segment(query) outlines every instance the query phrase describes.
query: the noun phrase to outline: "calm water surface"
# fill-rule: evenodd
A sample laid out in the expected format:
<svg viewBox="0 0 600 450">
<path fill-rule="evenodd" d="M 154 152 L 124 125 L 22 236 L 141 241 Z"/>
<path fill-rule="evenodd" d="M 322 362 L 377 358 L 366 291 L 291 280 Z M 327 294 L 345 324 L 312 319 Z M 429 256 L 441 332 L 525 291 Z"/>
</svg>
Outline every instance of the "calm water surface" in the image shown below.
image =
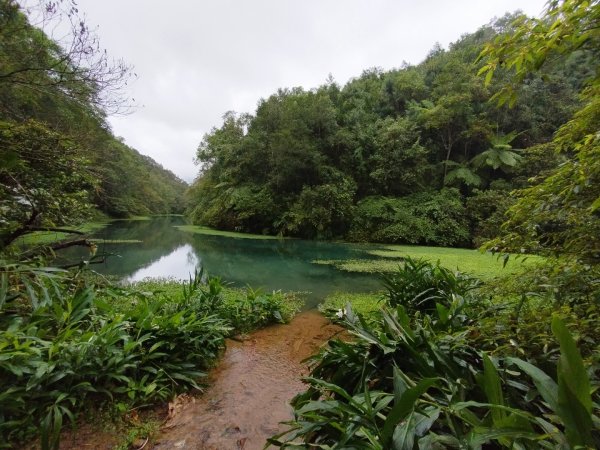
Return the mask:
<svg viewBox="0 0 600 450">
<path fill-rule="evenodd" d="M 267 291 L 281 289 L 307 292 L 307 306 L 314 306 L 327 295 L 335 291 L 364 292 L 379 289 L 380 283 L 375 275 L 353 274 L 337 270 L 331 267 L 312 263 L 315 259 L 371 259 L 366 251 L 377 247 L 371 246 L 287 239 L 277 240 L 244 239 L 188 233 L 174 227 L 185 223 L 180 217 L 163 217 L 140 221 L 116 221 L 97 233 L 94 237 L 110 240 L 140 240 L 140 243 L 117 244 L 101 244 L 99 250 L 112 254 L 103 265 L 93 265 L 93 269 L 103 274 L 115 275 L 129 281 L 137 281 L 149 277 L 172 277 L 186 280 L 196 268 L 203 267 L 206 272 L 236 286 L 249 286 Z M 69 258 L 80 257 L 72 252 Z"/>
</svg>

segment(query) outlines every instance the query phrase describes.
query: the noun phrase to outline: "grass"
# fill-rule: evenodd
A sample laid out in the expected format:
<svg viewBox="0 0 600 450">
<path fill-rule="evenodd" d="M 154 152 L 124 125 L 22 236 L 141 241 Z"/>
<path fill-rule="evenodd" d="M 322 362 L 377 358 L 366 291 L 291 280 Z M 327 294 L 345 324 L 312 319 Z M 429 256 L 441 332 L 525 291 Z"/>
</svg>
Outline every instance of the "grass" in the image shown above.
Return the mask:
<svg viewBox="0 0 600 450">
<path fill-rule="evenodd" d="M 127 217 L 123 218 L 113 219 L 115 221 L 147 221 L 152 220 L 152 217 L 150 216 L 130 216 L 132 217 Z"/>
<path fill-rule="evenodd" d="M 148 419 L 144 420 L 139 420 L 126 424 L 125 429 L 121 432 L 119 442 L 115 447 L 115 450 L 128 450 L 134 448 L 140 448 L 159 433 L 161 422 L 155 419 Z"/>
<path fill-rule="evenodd" d="M 227 231 L 223 231 L 210 228 L 202 226 L 190 225 L 180 225 L 175 227 L 182 231 L 187 232 L 199 234 L 228 237 L 246 239 L 258 239 L 263 240 L 284 239 L 288 239 L 283 237 L 278 236 L 243 233 Z"/>
<path fill-rule="evenodd" d="M 15 244 L 20 245 L 40 245 L 52 243 L 70 237 L 74 236 L 76 235 L 62 232 L 48 231 L 37 231 L 25 235 L 19 238 L 15 241 Z M 107 221 L 97 221 L 95 222 L 88 222 L 78 226 L 72 227 L 65 227 L 65 228 L 84 233 L 89 234 L 106 227 L 110 223 Z"/>
<path fill-rule="evenodd" d="M 505 268 L 502 260 L 496 256 L 489 253 L 482 253 L 477 250 L 436 247 L 387 245 L 378 250 L 369 250 L 365 252 L 376 259 L 316 260 L 312 263 L 330 265 L 340 270 L 351 272 L 376 273 L 383 272 L 392 272 L 398 269 L 402 258 L 411 257 L 417 259 L 423 259 L 435 262 L 439 261 L 442 266 L 452 270 L 459 270 L 477 277 L 485 281 L 507 274 L 520 272 L 538 262 L 542 261 L 541 257 L 528 255 L 522 258 L 511 258 Z"/>
<path fill-rule="evenodd" d="M 135 244 L 144 242 L 142 240 L 134 239 L 90 239 L 90 242 L 91 241 L 98 244 Z"/>
<path fill-rule="evenodd" d="M 348 303 L 350 303 L 353 311 L 366 317 L 371 315 L 380 310 L 383 299 L 383 294 L 378 292 L 368 293 L 353 293 L 337 292 L 327 296 L 324 300 L 323 303 L 319 305 L 319 310 L 330 317 L 345 309 Z"/>
</svg>

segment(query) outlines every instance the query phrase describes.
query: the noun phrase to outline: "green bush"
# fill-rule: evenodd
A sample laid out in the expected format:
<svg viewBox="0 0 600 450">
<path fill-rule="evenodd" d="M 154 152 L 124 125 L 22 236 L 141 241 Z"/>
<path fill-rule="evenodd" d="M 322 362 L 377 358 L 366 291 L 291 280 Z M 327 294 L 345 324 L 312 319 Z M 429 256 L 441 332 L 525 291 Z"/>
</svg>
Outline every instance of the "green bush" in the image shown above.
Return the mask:
<svg viewBox="0 0 600 450">
<path fill-rule="evenodd" d="M 510 190 L 498 190 L 490 189 L 485 191 L 475 190 L 473 195 L 466 200 L 466 208 L 469 219 L 471 223 L 473 245 L 478 248 L 485 242 L 499 235 L 501 230 L 501 226 L 506 220 L 506 211 L 516 200 L 510 196 Z"/>
<path fill-rule="evenodd" d="M 295 418 L 286 432 L 272 438 L 270 442 L 283 448 L 363 448 L 382 449 L 445 448 L 497 448 L 552 449 L 597 448 L 600 438 L 597 422 L 598 407 L 592 403 L 593 388 L 573 339 L 560 319 L 553 320 L 552 330 L 560 346 L 560 356 L 553 372 L 547 373 L 521 358 L 495 358 L 473 347 L 466 332 L 436 333 L 426 319 L 410 318 L 401 307 L 394 311 L 383 311 L 379 330 L 349 314 L 346 325 L 355 337 L 353 342 L 334 341 L 319 357 L 310 377 L 306 379 L 309 389 L 294 399 Z"/>
<path fill-rule="evenodd" d="M 387 291 L 386 296 L 389 304 L 393 307 L 401 305 L 411 314 L 420 311 L 431 313 L 437 309 L 448 308 L 457 302 L 463 303 L 474 299 L 470 294 L 479 284 L 478 280 L 458 272 L 454 272 L 440 265 L 439 261 L 435 264 L 429 261 L 406 258 L 397 271 L 382 276 L 385 287 Z"/>
<path fill-rule="evenodd" d="M 276 291 L 267 293 L 249 288 L 234 288 L 226 286 L 217 278 L 210 278 L 190 291 L 186 286 L 175 280 L 149 280 L 134 284 L 136 290 L 149 292 L 158 298 L 167 299 L 169 304 L 176 306 L 184 302 L 198 314 L 215 314 L 225 322 L 230 329 L 229 335 L 247 332 L 274 323 L 288 322 L 300 309 L 303 302 L 295 293 Z M 199 279 L 202 275 L 197 275 L 195 280 Z M 195 281 L 191 280 L 191 287 Z"/>
<path fill-rule="evenodd" d="M 392 290 L 400 289 L 407 273 L 419 279 L 410 289 L 444 293 L 435 300 L 453 299 L 451 306 L 420 309 L 421 304 L 402 306 L 400 299 L 396 308 L 384 308 L 377 316 L 376 321 L 366 320 L 347 306 L 343 323 L 354 337 L 352 341 L 332 340 L 326 348 L 312 358 L 312 370 L 306 381 L 310 387 L 293 400 L 295 418 L 284 432 L 268 440 L 281 448 L 344 448 L 395 449 L 493 448 L 554 449 L 598 448 L 600 441 L 597 365 L 597 352 L 590 362 L 583 359 L 564 321 L 556 314 L 551 317 L 550 334 L 544 337 L 547 356 L 542 367 L 537 364 L 536 355 L 519 349 L 515 357 L 510 325 L 514 311 L 509 305 L 497 305 L 490 310 L 490 305 L 480 300 L 459 311 L 455 308 L 457 298 L 467 293 L 475 295 L 468 284 L 465 288 L 447 281 L 447 274 L 435 273 L 435 266 L 413 263 Z M 513 345 L 512 350 L 494 345 L 495 339 L 504 338 Z M 408 299 L 425 297 L 418 293 L 403 296 Z M 454 315 L 463 315 L 464 319 L 452 323 Z"/>
<path fill-rule="evenodd" d="M 388 197 L 367 197 L 358 203 L 355 212 L 348 238 L 354 241 L 369 241 L 406 244 L 417 244 L 443 246 L 453 246 L 470 245 L 470 235 L 467 217 L 460 193 L 455 189 L 443 189 L 438 192 L 423 192 L 400 198 Z"/>
<path fill-rule="evenodd" d="M 49 294 L 49 302 L 26 313 L 17 313 L 4 309 L 0 318 L 4 330 L 0 335 L 0 385 L 4 388 L 0 400 L 0 425 L 2 443 L 21 440 L 40 430 L 44 449 L 57 446 L 59 433 L 64 418 L 72 418 L 86 403 L 86 399 L 108 400 L 121 395 L 133 406 L 145 405 L 149 402 L 165 401 L 175 392 L 192 387 L 199 388 L 198 380 L 205 375 L 200 369 L 208 367 L 224 347 L 224 339 L 230 328 L 224 320 L 215 315 L 199 315 L 191 308 L 183 304 L 174 311 L 164 302 L 133 295 L 125 300 L 133 305 L 126 313 L 115 313 L 109 302 L 97 301 L 93 288 L 87 287 L 71 293 L 66 286 Z"/>
<path fill-rule="evenodd" d="M 356 184 L 345 176 L 337 175 L 330 183 L 314 186 L 305 186 L 295 201 L 281 219 L 282 229 L 286 234 L 310 239 L 340 237 L 346 233 L 353 216 L 353 201 L 356 190 Z"/>
<path fill-rule="evenodd" d="M 270 324 L 287 322 L 299 311 L 302 301 L 293 293 L 286 293 L 279 291 L 274 291 L 270 293 L 266 293 L 248 288 L 244 289 L 234 289 L 230 288 L 224 290 L 222 294 L 222 301 L 217 310 L 219 315 L 237 332 L 247 332 Z"/>
<path fill-rule="evenodd" d="M 82 274 L 74 277 L 66 272 L 15 264 L 4 264 L 0 270 L 0 432 L 0 447 L 25 440 L 39 432 L 43 448 L 57 448 L 60 430 L 65 420 L 73 420 L 80 410 L 91 403 L 117 401 L 135 407 L 166 401 L 178 391 L 198 388 L 207 368 L 211 366 L 224 349 L 226 336 L 290 318 L 299 308 L 299 301 L 293 296 L 277 292 L 265 295 L 248 290 L 225 290 L 218 279 L 204 277 L 200 272 L 188 283 L 166 282 L 148 282 L 126 287 L 88 285 Z"/>
</svg>

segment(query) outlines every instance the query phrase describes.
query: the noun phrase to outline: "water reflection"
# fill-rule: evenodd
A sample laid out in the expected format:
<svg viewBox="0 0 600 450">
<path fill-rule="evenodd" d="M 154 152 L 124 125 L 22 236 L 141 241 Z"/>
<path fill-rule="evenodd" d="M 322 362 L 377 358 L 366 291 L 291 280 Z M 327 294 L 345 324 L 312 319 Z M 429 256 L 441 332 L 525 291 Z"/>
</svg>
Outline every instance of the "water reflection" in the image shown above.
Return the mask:
<svg viewBox="0 0 600 450">
<path fill-rule="evenodd" d="M 126 280 L 135 281 L 148 277 L 170 277 L 187 280 L 197 266 L 202 266 L 206 272 L 236 286 L 250 286 L 268 291 L 280 289 L 309 292 L 307 304 L 314 307 L 324 296 L 336 291 L 357 292 L 374 290 L 380 287 L 379 279 L 371 275 L 345 273 L 328 266 L 313 264 L 314 259 L 365 259 L 370 257 L 365 251 L 374 247 L 366 246 L 297 240 L 254 240 L 186 233 L 173 226 L 184 223 L 182 218 L 163 217 L 145 221 L 118 221 L 99 232 L 96 237 L 111 241 L 126 240 L 141 240 L 137 243 L 114 243 L 101 245 L 99 251 L 119 256 L 109 256 L 105 264 L 94 267 L 99 273 L 118 276 Z M 74 259 L 83 257 L 74 253 L 66 256 Z"/>
<path fill-rule="evenodd" d="M 161 257 L 157 260 L 152 262 L 148 265 L 139 269 L 126 279 L 130 282 L 139 281 L 148 278 L 158 278 L 163 277 L 180 279 L 185 278 L 189 278 L 190 274 L 193 274 L 200 264 L 200 261 L 194 250 L 190 244 L 185 244 L 166 255 Z M 182 276 L 183 273 L 187 273 L 185 277 Z"/>
</svg>

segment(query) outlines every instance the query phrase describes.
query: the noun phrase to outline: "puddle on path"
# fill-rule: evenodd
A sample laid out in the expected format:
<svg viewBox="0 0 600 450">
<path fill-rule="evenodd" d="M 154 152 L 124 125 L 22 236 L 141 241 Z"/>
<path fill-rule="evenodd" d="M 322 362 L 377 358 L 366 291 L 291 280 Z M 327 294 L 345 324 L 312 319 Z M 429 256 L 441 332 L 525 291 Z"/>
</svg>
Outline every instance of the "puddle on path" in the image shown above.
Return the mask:
<svg viewBox="0 0 600 450">
<path fill-rule="evenodd" d="M 163 427 L 161 435 L 154 440 L 153 449 L 214 450 L 254 450 L 263 448 L 267 438 L 283 429 L 279 422 L 289 420 L 292 416 L 289 401 L 305 388 L 300 379 L 308 371 L 301 361 L 316 352 L 321 345 L 341 330 L 315 311 L 309 311 L 299 314 L 290 324 L 272 326 L 254 333 L 244 342 L 229 341 L 225 355 L 210 377 L 210 383 L 204 394 L 181 405 L 175 405 L 175 412 Z"/>
</svg>

